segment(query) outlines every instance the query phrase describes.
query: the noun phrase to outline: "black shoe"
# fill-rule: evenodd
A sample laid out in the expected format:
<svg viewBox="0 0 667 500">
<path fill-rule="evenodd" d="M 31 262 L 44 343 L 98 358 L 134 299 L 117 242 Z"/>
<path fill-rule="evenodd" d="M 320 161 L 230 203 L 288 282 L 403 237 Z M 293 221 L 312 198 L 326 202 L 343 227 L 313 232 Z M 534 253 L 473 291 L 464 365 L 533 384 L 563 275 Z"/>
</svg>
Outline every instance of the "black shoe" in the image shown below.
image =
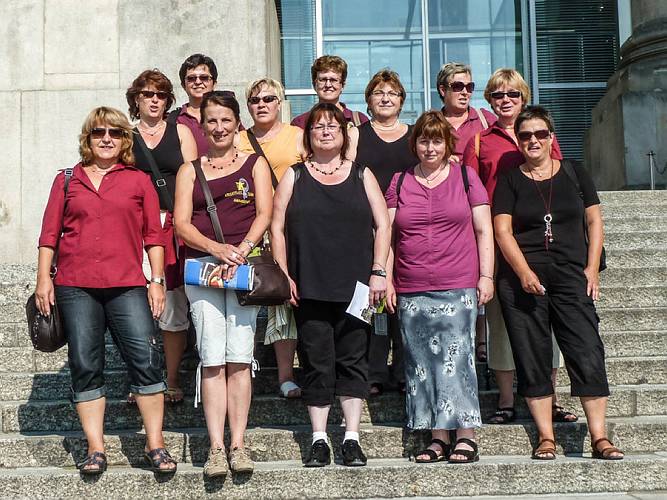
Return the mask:
<svg viewBox="0 0 667 500">
<path fill-rule="evenodd" d="M 330 449 L 328 445 L 324 439 L 320 439 L 312 444 L 310 455 L 307 459 L 304 465 L 306 467 L 322 467 L 331 463 L 330 454 Z"/>
<path fill-rule="evenodd" d="M 347 466 L 365 466 L 367 463 L 367 459 L 362 450 L 358 442 L 352 439 L 349 439 L 343 442 L 342 449 L 343 464 Z"/>
</svg>

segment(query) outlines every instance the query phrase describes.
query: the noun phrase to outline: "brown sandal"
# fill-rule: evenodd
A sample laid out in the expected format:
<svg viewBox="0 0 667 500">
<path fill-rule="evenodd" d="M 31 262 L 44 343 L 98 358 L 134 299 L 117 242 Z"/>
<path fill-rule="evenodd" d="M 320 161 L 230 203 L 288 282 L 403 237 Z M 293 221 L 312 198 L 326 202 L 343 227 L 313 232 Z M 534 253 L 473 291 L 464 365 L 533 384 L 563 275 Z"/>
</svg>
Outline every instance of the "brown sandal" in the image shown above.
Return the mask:
<svg viewBox="0 0 667 500">
<path fill-rule="evenodd" d="M 622 460 L 624 456 L 623 452 L 619 449 L 607 438 L 603 437 L 595 441 L 592 445 L 592 458 L 596 459 L 609 460 Z M 606 447 L 601 450 L 599 450 L 597 445 L 601 442 L 603 442 L 605 441 L 611 445 Z M 611 453 L 621 453 L 621 456 L 612 456 Z"/>
<path fill-rule="evenodd" d="M 556 456 L 556 445 L 555 441 L 551 439 L 546 438 L 540 440 L 537 445 L 534 449 L 532 453 L 531 458 L 537 460 L 555 460 Z M 552 443 L 545 446 L 542 446 L 546 443 Z"/>
</svg>

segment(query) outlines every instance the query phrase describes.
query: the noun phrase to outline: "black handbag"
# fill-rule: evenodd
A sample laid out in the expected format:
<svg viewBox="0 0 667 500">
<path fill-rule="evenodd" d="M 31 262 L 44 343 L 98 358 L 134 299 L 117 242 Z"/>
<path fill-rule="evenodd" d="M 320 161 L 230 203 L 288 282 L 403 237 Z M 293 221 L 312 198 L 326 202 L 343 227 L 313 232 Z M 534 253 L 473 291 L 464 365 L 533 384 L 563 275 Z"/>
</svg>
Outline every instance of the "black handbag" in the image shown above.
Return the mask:
<svg viewBox="0 0 667 500">
<path fill-rule="evenodd" d="M 67 343 L 58 308 L 55 302 L 51 307 L 51 314 L 47 316 L 42 315 L 37 307 L 35 295 L 34 292 L 27 300 L 25 308 L 29 335 L 34 348 L 39 351 L 44 352 L 54 352 L 62 347 Z M 73 169 L 66 169 L 64 172 L 65 177 L 64 184 L 64 198 L 66 199 L 69 184 L 73 174 Z M 53 264 L 51 276 L 54 277 L 58 269 Z M 54 263 L 57 262 L 57 246 L 53 259 Z M 62 221 L 61 223 L 61 235 L 62 233 Z"/>
<path fill-rule="evenodd" d="M 254 267 L 253 287 L 251 291 L 236 291 L 237 297 L 240 306 L 274 306 L 283 304 L 291 298 L 289 282 L 285 274 L 274 259 L 269 245 L 264 245 L 258 249 L 258 254 L 247 257 L 248 263 Z M 224 244 L 225 242 L 216 207 L 203 171 L 201 167 L 201 162 L 198 158 L 192 162 L 206 200 L 208 211 L 217 241 Z"/>
</svg>

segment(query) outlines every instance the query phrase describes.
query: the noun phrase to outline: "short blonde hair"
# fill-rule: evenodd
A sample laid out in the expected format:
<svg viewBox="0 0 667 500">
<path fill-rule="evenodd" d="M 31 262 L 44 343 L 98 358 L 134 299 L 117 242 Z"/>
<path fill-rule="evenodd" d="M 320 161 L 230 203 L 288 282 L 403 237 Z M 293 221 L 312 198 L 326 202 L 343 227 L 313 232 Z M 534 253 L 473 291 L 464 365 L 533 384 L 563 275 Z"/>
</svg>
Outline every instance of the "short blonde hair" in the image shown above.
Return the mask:
<svg viewBox="0 0 667 500">
<path fill-rule="evenodd" d="M 438 91 L 441 86 L 447 88 L 450 79 L 457 74 L 468 74 L 472 80 L 472 71 L 470 66 L 463 63 L 455 62 L 449 62 L 442 66 L 436 78 L 436 86 Z M 441 94 L 441 97 L 444 101 L 444 98 Z"/>
<path fill-rule="evenodd" d="M 132 128 L 125 114 L 121 111 L 114 108 L 102 106 L 94 109 L 90 112 L 84 121 L 79 138 L 79 153 L 83 164 L 88 165 L 93 162 L 94 157 L 90 143 L 90 135 L 92 130 L 97 127 L 101 127 L 118 128 L 124 130 L 124 135 L 122 139 L 119 157 L 119 161 L 126 165 L 130 165 L 134 164 L 134 156 L 132 151 L 133 143 L 133 133 Z"/>
<path fill-rule="evenodd" d="M 519 91 L 521 93 L 524 105 L 529 104 L 531 96 L 530 89 L 528 85 L 522 76 L 517 70 L 509 68 L 500 68 L 495 71 L 488 80 L 484 93 L 484 98 L 491 104 L 491 93 L 495 91 L 504 85 L 512 87 Z"/>
<path fill-rule="evenodd" d="M 284 89 L 282 84 L 278 81 L 269 77 L 265 77 L 254 81 L 249 84 L 246 88 L 245 94 L 246 96 L 246 100 L 253 96 L 255 94 L 261 92 L 261 88 L 265 86 L 275 91 L 280 100 L 283 101 L 284 99 Z"/>
</svg>

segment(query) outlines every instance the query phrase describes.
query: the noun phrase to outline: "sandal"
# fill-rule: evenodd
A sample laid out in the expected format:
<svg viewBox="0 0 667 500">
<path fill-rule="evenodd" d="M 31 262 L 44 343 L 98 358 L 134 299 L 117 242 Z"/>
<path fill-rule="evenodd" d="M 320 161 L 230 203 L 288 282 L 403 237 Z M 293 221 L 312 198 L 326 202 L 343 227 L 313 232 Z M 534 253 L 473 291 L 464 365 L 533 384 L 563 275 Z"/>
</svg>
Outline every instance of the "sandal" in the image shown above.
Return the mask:
<svg viewBox="0 0 667 500">
<path fill-rule="evenodd" d="M 607 438 L 603 437 L 595 441 L 592 445 L 592 458 L 596 459 L 609 460 L 622 460 L 624 457 L 624 453 L 619 449 Z M 598 449 L 598 443 L 605 441 L 611 445 L 606 447 L 601 450 Z M 621 453 L 621 456 L 612 456 L 611 453 Z"/>
<path fill-rule="evenodd" d="M 433 438 L 429 446 L 434 444 L 439 445 L 442 451 L 439 455 L 435 450 L 427 448 L 419 452 L 415 456 L 415 463 L 432 463 L 447 460 L 449 456 L 451 449 L 451 445 L 442 441 L 441 439 Z M 417 458 L 421 455 L 426 455 L 430 458 L 426 459 L 421 459 Z"/>
<path fill-rule="evenodd" d="M 476 356 L 476 360 L 481 363 L 486 363 L 487 361 L 487 346 L 486 342 L 482 341 L 482 342 L 477 343 L 475 350 Z"/>
<path fill-rule="evenodd" d="M 556 460 L 556 445 L 555 441 L 551 439 L 546 438 L 540 440 L 537 445 L 533 450 L 530 458 L 537 460 Z M 547 446 L 543 446 L 544 443 L 547 443 Z"/>
<path fill-rule="evenodd" d="M 86 456 L 86 458 L 80 463 L 76 465 L 82 475 L 90 476 L 94 476 L 99 475 L 106 471 L 107 467 L 107 459 L 105 453 L 97 451 Z M 96 465 L 96 468 L 85 468 L 91 465 Z"/>
<path fill-rule="evenodd" d="M 128 393 L 128 395 L 126 399 L 126 403 L 129 405 L 134 406 L 136 406 L 136 399 L 133 393 Z"/>
<path fill-rule="evenodd" d="M 148 463 L 151 471 L 157 474 L 174 474 L 177 468 L 177 464 L 165 448 L 157 448 L 149 451 L 145 451 L 144 458 Z M 174 464 L 173 468 L 161 468 L 160 464 Z"/>
<path fill-rule="evenodd" d="M 513 422 L 515 419 L 515 409 L 512 407 L 508 407 L 502 408 L 498 407 L 493 415 L 488 419 L 488 423 L 491 424 L 504 425 Z"/>
<path fill-rule="evenodd" d="M 573 423 L 578 421 L 578 416 L 572 412 L 566 410 L 561 406 L 555 403 L 552 407 L 552 421 L 555 422 Z"/>
<path fill-rule="evenodd" d="M 467 438 L 460 438 L 456 440 L 456 444 L 450 455 L 449 463 L 470 463 L 479 461 L 479 456 L 477 443 L 472 440 Z M 460 444 L 459 443 L 467 444 L 473 449 L 471 450 L 461 449 L 456 447 Z M 450 458 L 452 455 L 461 455 L 465 457 L 463 460 Z"/>
<path fill-rule="evenodd" d="M 369 397 L 374 397 L 382 395 L 384 391 L 384 387 L 383 384 L 379 383 L 373 383 L 370 385 L 369 392 Z"/>
<path fill-rule="evenodd" d="M 180 404 L 184 402 L 184 391 L 180 388 L 168 388 L 164 393 L 164 400 L 165 404 L 176 405 Z"/>
<path fill-rule="evenodd" d="M 301 389 L 295 382 L 291 381 L 287 381 L 280 384 L 279 395 L 282 397 L 288 399 L 296 399 L 301 398 Z"/>
</svg>

